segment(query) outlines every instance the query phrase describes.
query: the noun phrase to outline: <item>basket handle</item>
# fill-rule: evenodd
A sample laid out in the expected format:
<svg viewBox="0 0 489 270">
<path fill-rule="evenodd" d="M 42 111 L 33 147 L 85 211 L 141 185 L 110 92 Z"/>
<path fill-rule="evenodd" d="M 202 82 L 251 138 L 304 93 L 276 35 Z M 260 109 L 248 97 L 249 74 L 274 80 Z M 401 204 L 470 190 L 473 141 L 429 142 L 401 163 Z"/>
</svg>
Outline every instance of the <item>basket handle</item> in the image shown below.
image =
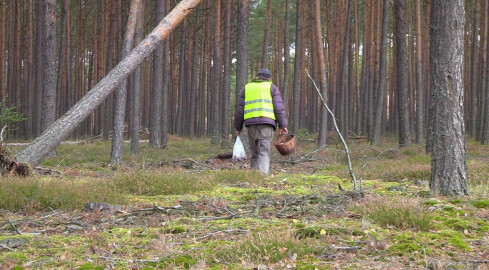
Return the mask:
<svg viewBox="0 0 489 270">
<path fill-rule="evenodd" d="M 278 134 L 276 140 L 278 140 L 284 136 L 290 136 L 288 137 L 292 138 L 292 135 L 288 133 L 286 134 Z"/>
</svg>

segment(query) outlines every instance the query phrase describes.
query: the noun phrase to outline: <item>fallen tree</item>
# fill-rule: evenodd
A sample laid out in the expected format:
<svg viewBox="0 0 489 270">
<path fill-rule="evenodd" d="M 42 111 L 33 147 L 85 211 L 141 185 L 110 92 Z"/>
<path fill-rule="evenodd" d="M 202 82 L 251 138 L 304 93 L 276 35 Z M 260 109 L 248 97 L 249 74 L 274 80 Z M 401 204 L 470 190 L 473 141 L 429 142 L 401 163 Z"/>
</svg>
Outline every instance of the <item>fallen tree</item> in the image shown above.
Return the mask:
<svg viewBox="0 0 489 270">
<path fill-rule="evenodd" d="M 75 128 L 111 93 L 126 79 L 156 47 L 158 43 L 165 39 L 175 28 L 202 0 L 182 0 L 157 26 L 136 48 L 113 69 L 96 85 L 69 110 L 23 150 L 16 155 L 17 161 L 30 164 L 33 167 L 37 166 L 40 162 L 60 144 L 62 140 L 68 137 Z"/>
</svg>

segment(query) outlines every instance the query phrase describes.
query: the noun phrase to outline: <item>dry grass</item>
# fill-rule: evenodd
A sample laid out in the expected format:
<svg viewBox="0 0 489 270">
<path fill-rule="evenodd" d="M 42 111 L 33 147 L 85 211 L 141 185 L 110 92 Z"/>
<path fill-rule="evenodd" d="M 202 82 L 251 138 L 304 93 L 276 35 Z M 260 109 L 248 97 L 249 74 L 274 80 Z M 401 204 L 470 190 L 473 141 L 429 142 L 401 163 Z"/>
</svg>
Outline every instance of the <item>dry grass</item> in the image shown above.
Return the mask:
<svg viewBox="0 0 489 270">
<path fill-rule="evenodd" d="M 368 201 L 356 208 L 362 213 L 363 217 L 376 223 L 383 227 L 394 227 L 401 230 L 408 230 L 413 229 L 419 231 L 428 231 L 432 226 L 432 215 L 423 209 L 418 200 L 411 198 L 402 197 L 400 198 L 387 198 L 383 197 Z"/>
</svg>

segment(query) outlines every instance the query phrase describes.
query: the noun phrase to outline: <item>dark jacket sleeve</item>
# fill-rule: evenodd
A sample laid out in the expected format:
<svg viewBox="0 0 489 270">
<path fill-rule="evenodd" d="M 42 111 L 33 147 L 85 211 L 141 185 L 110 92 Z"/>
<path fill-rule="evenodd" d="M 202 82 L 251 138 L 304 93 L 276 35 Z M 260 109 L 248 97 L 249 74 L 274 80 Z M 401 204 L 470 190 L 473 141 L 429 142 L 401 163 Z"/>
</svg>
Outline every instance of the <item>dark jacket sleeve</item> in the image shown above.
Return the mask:
<svg viewBox="0 0 489 270">
<path fill-rule="evenodd" d="M 241 91 L 240 97 L 239 98 L 237 104 L 234 121 L 235 121 L 235 128 L 237 131 L 241 131 L 243 129 L 244 119 L 244 91 Z"/>
<path fill-rule="evenodd" d="M 278 123 L 279 128 L 286 128 L 287 126 L 287 119 L 284 106 L 282 97 L 280 92 L 277 86 L 276 85 L 272 85 L 272 96 L 275 116 Z"/>
</svg>

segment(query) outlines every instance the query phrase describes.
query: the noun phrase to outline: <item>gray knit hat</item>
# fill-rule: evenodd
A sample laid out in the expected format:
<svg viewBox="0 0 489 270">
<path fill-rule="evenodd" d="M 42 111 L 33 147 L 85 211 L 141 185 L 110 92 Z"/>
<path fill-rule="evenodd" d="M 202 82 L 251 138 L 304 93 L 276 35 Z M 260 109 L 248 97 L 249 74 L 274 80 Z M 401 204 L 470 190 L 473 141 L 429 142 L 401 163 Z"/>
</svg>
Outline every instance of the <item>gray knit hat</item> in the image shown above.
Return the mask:
<svg viewBox="0 0 489 270">
<path fill-rule="evenodd" d="M 259 70 L 257 74 L 257 76 L 263 77 L 265 78 L 269 78 L 271 77 L 271 73 L 268 69 L 264 68 L 263 68 Z"/>
</svg>

